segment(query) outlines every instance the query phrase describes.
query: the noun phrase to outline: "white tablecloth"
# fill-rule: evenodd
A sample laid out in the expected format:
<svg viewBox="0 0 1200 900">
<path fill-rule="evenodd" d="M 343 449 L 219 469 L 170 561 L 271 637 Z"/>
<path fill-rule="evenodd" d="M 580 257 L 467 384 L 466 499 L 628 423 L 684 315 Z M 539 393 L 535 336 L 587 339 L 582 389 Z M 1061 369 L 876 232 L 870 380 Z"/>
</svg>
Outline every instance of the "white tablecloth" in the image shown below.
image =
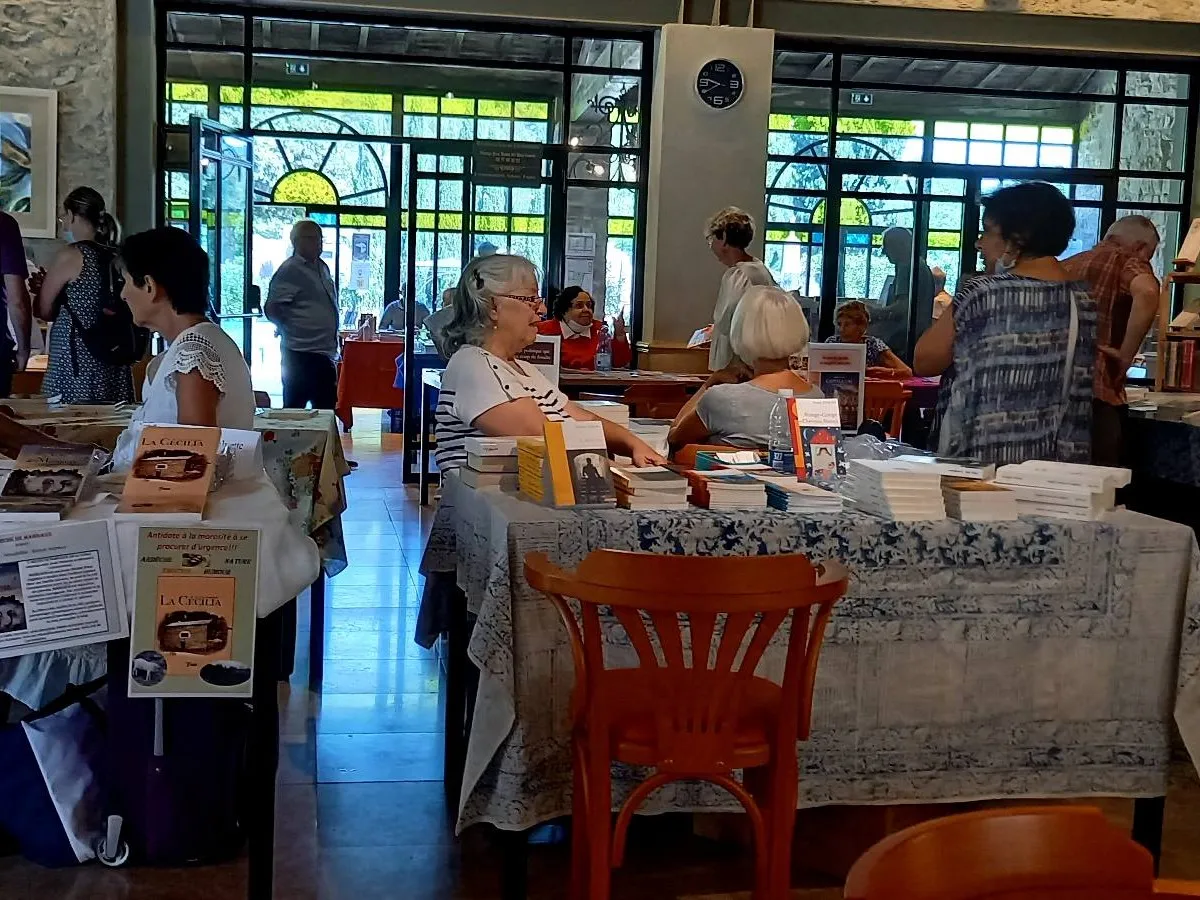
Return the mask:
<svg viewBox="0 0 1200 900">
<path fill-rule="evenodd" d="M 257 479 L 227 484 L 210 498 L 205 520 L 198 527 L 215 528 L 257 528 L 261 530 L 257 601 L 258 617 L 265 617 L 305 590 L 318 577 L 321 557 L 315 543 L 289 520 L 288 511 L 265 472 Z M 106 670 L 106 645 L 102 643 L 39 653 L 0 660 L 0 690 L 35 710 L 59 696 L 69 683 L 80 684 L 102 676 Z M 132 611 L 135 596 L 138 530 L 143 525 L 164 524 L 149 515 L 137 521 L 120 520 L 116 523 L 117 545 L 127 608 Z M 99 520 L 112 516 L 117 501 L 108 498 L 74 509 L 69 521 Z"/>
</svg>

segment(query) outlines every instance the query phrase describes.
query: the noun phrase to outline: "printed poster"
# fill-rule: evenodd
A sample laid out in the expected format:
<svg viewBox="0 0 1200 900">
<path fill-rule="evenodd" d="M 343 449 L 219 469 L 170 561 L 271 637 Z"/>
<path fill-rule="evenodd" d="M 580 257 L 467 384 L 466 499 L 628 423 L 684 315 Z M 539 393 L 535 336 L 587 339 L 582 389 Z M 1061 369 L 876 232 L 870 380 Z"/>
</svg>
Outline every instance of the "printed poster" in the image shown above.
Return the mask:
<svg viewBox="0 0 1200 900">
<path fill-rule="evenodd" d="M 257 529 L 143 527 L 139 529 L 136 594 L 130 645 L 129 695 L 143 697 L 248 697 L 252 695 L 259 533 Z"/>
<path fill-rule="evenodd" d="M 350 288 L 357 292 L 362 293 L 368 291 L 370 274 L 370 253 L 371 235 L 367 233 L 357 233 L 351 235 L 351 267 Z"/>
<path fill-rule="evenodd" d="M 842 429 L 856 431 L 864 418 L 866 354 L 865 344 L 849 343 L 818 343 L 809 346 L 808 372 L 826 398 L 838 400 Z"/>
<path fill-rule="evenodd" d="M 562 336 L 558 334 L 554 335 L 548 335 L 538 334 L 534 342 L 516 354 L 516 359 L 534 366 L 542 373 L 551 384 L 558 386 L 561 363 L 561 350 Z"/>
<path fill-rule="evenodd" d="M 113 533 L 107 520 L 71 523 L 59 523 L 0 534 L 0 659 L 44 651 L 107 641 L 128 635 L 127 612 Z"/>
</svg>

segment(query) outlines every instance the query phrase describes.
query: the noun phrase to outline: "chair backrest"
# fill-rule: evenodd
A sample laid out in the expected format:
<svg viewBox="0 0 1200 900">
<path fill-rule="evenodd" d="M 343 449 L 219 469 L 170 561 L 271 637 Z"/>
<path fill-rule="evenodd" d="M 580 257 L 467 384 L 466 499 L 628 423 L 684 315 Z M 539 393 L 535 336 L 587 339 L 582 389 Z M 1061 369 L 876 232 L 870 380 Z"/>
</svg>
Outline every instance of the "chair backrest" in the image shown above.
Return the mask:
<svg viewBox="0 0 1200 900">
<path fill-rule="evenodd" d="M 833 604 L 845 594 L 848 578 L 840 564 L 820 573 L 803 554 L 745 557 L 695 557 L 598 550 L 589 554 L 573 574 L 554 567 L 543 553 L 528 554 L 524 565 L 529 584 L 551 596 L 570 634 L 576 667 L 576 685 L 573 706 L 577 724 L 585 713 L 591 726 L 601 728 L 630 701 L 629 691 L 637 691 L 641 705 L 653 709 L 657 744 L 663 770 L 711 769 L 714 760 L 731 759 L 734 728 L 767 646 L 784 625 L 788 643 L 782 685 L 779 741 L 792 743 L 808 736 L 813 686 L 820 647 Z M 606 668 L 606 645 L 620 642 L 622 631 L 636 654 L 636 668 Z M 582 626 L 565 600 L 568 596 L 580 601 Z M 636 686 L 627 677 L 632 670 L 638 672 Z M 602 618 L 601 606 L 612 613 Z"/>
<path fill-rule="evenodd" d="M 912 396 L 912 392 L 904 387 L 902 382 L 882 379 L 867 379 L 864 398 L 864 416 L 886 424 L 886 430 L 889 437 L 900 438 L 906 403 Z"/>
<path fill-rule="evenodd" d="M 257 409 L 269 409 L 272 407 L 272 403 L 270 395 L 264 391 L 255 390 L 253 393 L 255 405 Z"/>
<path fill-rule="evenodd" d="M 847 878 L 843 895 L 846 900 L 972 900 L 976 898 L 1063 897 L 1108 900 L 1143 898 L 1150 900 L 1153 881 L 1153 863 L 1149 852 L 1109 824 L 1099 809 L 1083 806 L 1000 808 L 951 816 L 916 825 L 881 840 L 856 861 Z"/>
</svg>

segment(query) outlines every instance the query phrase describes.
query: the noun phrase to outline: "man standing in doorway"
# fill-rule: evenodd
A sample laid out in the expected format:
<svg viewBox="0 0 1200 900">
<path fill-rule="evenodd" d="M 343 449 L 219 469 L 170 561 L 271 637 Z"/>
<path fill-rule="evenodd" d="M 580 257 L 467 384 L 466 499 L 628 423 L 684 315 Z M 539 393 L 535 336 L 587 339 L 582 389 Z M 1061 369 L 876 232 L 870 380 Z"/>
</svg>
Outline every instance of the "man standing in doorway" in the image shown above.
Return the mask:
<svg viewBox="0 0 1200 900">
<path fill-rule="evenodd" d="M 1159 283 L 1150 265 L 1159 243 L 1159 234 L 1153 222 L 1143 215 L 1129 215 L 1115 221 L 1097 247 L 1066 259 L 1063 263 L 1071 279 L 1084 283 L 1097 306 L 1097 355 L 1094 372 L 1092 463 L 1099 465 L 1117 466 L 1122 464 L 1124 423 L 1127 415 L 1125 387 L 1127 372 L 1142 344 L 1157 313 L 1159 298 Z"/>
<path fill-rule="evenodd" d="M 13 372 L 25 370 L 29 356 L 32 321 L 31 303 L 26 284 L 28 273 L 25 251 L 18 223 L 8 214 L 0 212 L 0 294 L 15 336 L 15 347 L 7 326 L 0 330 L 0 396 L 10 396 Z"/>
<path fill-rule="evenodd" d="M 267 318 L 275 324 L 281 337 L 283 403 L 286 408 L 305 408 L 310 402 L 314 409 L 334 409 L 337 401 L 337 373 L 339 309 L 336 289 L 329 268 L 321 258 L 323 243 L 322 229 L 315 221 L 305 219 L 294 223 L 291 233 L 294 255 L 284 261 L 271 279 L 264 311 Z"/>
<path fill-rule="evenodd" d="M 896 226 L 886 229 L 882 236 L 882 250 L 884 255 L 894 266 L 894 275 L 880 300 L 883 310 L 873 318 L 880 337 L 891 347 L 901 352 L 910 345 L 909 334 L 910 303 L 916 308 L 915 332 L 911 337 L 913 344 L 930 325 L 933 319 L 935 289 L 932 272 L 923 258 L 914 258 L 914 241 L 912 232 L 905 227 Z"/>
</svg>

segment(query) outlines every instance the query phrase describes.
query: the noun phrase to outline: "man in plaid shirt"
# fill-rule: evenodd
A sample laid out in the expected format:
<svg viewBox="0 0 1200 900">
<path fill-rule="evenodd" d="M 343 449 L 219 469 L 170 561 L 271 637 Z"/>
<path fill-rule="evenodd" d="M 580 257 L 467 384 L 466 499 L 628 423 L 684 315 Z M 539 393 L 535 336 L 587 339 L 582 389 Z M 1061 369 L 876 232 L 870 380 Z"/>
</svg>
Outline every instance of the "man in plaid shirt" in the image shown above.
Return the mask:
<svg viewBox="0 0 1200 900">
<path fill-rule="evenodd" d="M 1094 248 L 1065 260 L 1064 265 L 1073 280 L 1085 283 L 1097 306 L 1097 356 L 1094 375 L 1093 426 L 1093 464 L 1119 466 L 1123 460 L 1122 432 L 1127 411 L 1125 390 L 1126 374 L 1156 315 L 1159 301 L 1159 284 L 1150 265 L 1159 243 L 1159 235 L 1153 222 L 1143 215 L 1128 215 L 1114 222 L 1101 242 Z"/>
</svg>

